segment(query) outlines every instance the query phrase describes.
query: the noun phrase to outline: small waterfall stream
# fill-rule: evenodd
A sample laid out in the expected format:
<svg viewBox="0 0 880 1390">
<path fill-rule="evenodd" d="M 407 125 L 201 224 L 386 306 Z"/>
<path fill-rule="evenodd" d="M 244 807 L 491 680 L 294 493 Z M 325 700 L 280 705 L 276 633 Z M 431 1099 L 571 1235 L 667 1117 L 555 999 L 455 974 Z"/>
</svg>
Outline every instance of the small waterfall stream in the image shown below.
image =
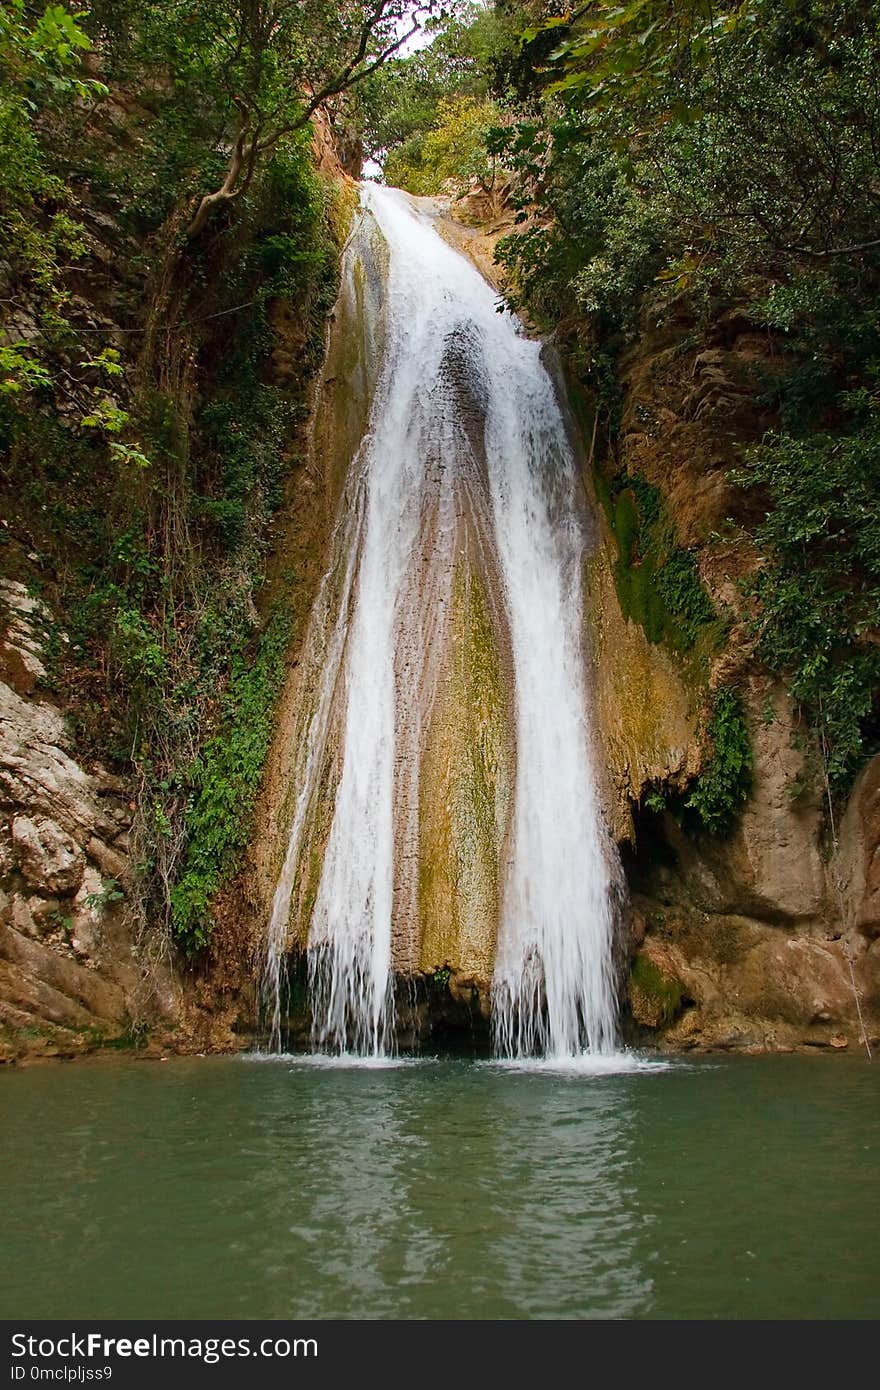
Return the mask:
<svg viewBox="0 0 880 1390">
<path fill-rule="evenodd" d="M 394 1044 L 394 963 L 417 953 L 421 767 L 431 712 L 451 646 L 454 575 L 468 546 L 485 581 L 493 630 L 511 691 L 513 796 L 498 858 L 497 935 L 492 997 L 494 1047 L 500 1056 L 565 1058 L 612 1051 L 616 1040 L 612 958 L 614 857 L 602 822 L 593 772 L 582 632 L 582 574 L 585 546 L 576 467 L 553 381 L 543 365 L 541 345 L 525 336 L 513 315 L 498 311 L 494 292 L 470 262 L 446 243 L 417 204 L 397 190 L 363 185 L 362 218 L 374 220 L 388 248 L 384 350 L 366 436 L 350 470 L 327 575 L 316 603 L 303 662 L 313 670 L 311 702 L 299 730 L 291 830 L 269 927 L 266 978 L 275 1047 L 280 1044 L 281 984 L 292 900 L 306 854 L 319 780 L 326 775 L 335 724 L 337 780 L 308 922 L 308 969 L 316 1048 L 379 1057 Z"/>
</svg>

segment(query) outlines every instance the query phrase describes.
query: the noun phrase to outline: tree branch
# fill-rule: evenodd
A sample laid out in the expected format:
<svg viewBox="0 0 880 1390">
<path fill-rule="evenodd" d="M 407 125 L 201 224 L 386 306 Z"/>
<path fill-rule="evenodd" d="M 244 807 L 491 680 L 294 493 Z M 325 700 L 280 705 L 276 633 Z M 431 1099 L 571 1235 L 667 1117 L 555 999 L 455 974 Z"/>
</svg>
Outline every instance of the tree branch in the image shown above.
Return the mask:
<svg viewBox="0 0 880 1390">
<path fill-rule="evenodd" d="M 282 126 L 259 142 L 258 149 L 260 153 L 274 146 L 281 138 L 302 128 L 309 122 L 319 107 L 332 97 L 350 89 L 355 85 L 370 75 L 385 62 L 411 37 L 422 27 L 416 21 L 410 29 L 360 71 L 355 71 L 357 65 L 354 61 L 348 64 L 344 72 L 323 87 L 312 98 L 302 113 L 293 121 Z M 357 62 L 364 61 L 362 57 Z"/>
<path fill-rule="evenodd" d="M 203 229 L 212 208 L 218 202 L 227 201 L 233 196 L 245 159 L 245 146 L 250 126 L 250 116 L 240 98 L 232 98 L 241 113 L 241 124 L 234 144 L 226 174 L 222 185 L 214 192 L 203 196 L 194 217 L 187 230 L 187 237 L 194 238 Z"/>
<path fill-rule="evenodd" d="M 341 69 L 312 95 L 299 115 L 263 135 L 265 116 L 256 118 L 256 129 L 252 129 L 258 94 L 256 88 L 247 104 L 239 95 L 231 98 L 241 113 L 241 121 L 223 182 L 214 192 L 204 195 L 187 230 L 188 239 L 196 238 L 203 229 L 214 206 L 234 199 L 247 189 L 253 177 L 259 157 L 269 151 L 285 136 L 305 127 L 320 107 L 333 97 L 349 90 L 389 60 L 422 27 L 417 16 L 407 30 L 367 62 L 367 54 L 376 29 L 388 12 L 390 0 L 374 0 L 359 29 L 354 51 Z M 269 34 L 262 31 L 258 36 L 257 79 L 260 73 Z M 234 51 L 237 58 L 243 50 L 240 43 Z M 425 5 L 416 12 L 416 16 L 431 6 Z"/>
</svg>

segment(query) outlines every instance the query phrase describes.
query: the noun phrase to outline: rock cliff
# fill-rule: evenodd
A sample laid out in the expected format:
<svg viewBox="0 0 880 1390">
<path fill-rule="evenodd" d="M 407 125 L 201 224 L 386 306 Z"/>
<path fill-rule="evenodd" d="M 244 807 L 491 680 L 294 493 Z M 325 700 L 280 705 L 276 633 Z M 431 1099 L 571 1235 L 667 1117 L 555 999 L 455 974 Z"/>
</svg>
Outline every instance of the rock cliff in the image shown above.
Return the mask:
<svg viewBox="0 0 880 1390">
<path fill-rule="evenodd" d="M 768 345 L 744 319 L 730 313 L 710 343 L 690 344 L 684 322 L 645 329 L 622 363 L 623 409 L 615 463 L 658 490 L 673 520 L 677 541 L 695 555 L 699 575 L 724 626 L 701 661 L 650 638 L 643 623 L 624 612 L 614 577 L 620 573 L 622 545 L 599 505 L 603 543 L 590 568 L 595 700 L 611 787 L 609 815 L 624 848 L 635 911 L 635 971 L 627 992 L 637 1037 L 669 1047 L 859 1047 L 864 1026 L 872 1040 L 880 1032 L 876 898 L 878 840 L 877 759 L 866 768 L 843 808 L 830 804 L 818 756 L 783 686 L 771 678 L 753 656 L 741 581 L 756 561 L 739 521 L 744 503 L 728 481 L 738 448 L 760 436 L 770 422 L 754 400 L 752 368 Z M 708 835 L 672 809 L 657 809 L 656 789 L 674 803 L 706 763 L 705 712 L 713 690 L 732 683 L 742 701 L 753 757 L 751 793 L 726 834 Z"/>
<path fill-rule="evenodd" d="M 153 972 L 147 983 L 127 910 L 132 884 L 130 831 L 134 807 L 124 783 L 99 764 L 86 767 L 73 756 L 71 734 L 61 710 L 46 695 L 43 650 L 49 628 L 63 642 L 50 610 L 18 581 L 3 580 L 0 589 L 0 813 L 0 1060 L 25 1053 L 72 1054 L 102 1043 L 132 1041 L 137 1021 L 158 1002 L 164 985 L 166 1009 L 172 999 L 170 977 Z"/>
</svg>

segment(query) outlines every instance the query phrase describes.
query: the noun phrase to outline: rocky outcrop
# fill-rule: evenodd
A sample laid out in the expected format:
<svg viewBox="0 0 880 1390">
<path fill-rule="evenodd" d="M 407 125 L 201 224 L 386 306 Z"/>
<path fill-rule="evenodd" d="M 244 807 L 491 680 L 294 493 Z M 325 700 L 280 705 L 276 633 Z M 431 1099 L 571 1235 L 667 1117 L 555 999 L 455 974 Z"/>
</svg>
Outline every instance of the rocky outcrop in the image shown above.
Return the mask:
<svg viewBox="0 0 880 1390">
<path fill-rule="evenodd" d="M 354 125 L 347 117 L 348 99 L 345 93 L 318 108 L 312 116 L 312 150 L 315 167 L 321 174 L 334 178 L 345 177 L 355 179 L 360 178 L 364 159 L 363 143 Z"/>
<path fill-rule="evenodd" d="M 685 831 L 676 817 L 667 811 L 653 828 L 667 850 L 644 867 L 658 897 L 689 904 L 706 913 L 740 915 L 780 925 L 817 924 L 836 916 L 830 896 L 829 868 L 823 857 L 823 811 L 819 785 L 804 777 L 804 751 L 791 745 L 796 723 L 787 695 L 780 687 L 766 688 L 766 681 L 756 674 L 744 688 L 750 720 L 754 765 L 752 793 L 732 831 L 723 837 L 696 836 Z M 699 767 L 699 748 L 690 750 L 695 770 Z"/>
<path fill-rule="evenodd" d="M 655 900 L 636 898 L 636 915 L 644 914 L 647 931 L 632 964 L 627 993 L 630 1017 L 636 1026 L 635 1037 L 668 1050 L 726 1050 L 771 1051 L 824 1048 L 839 1050 L 863 1045 L 853 983 L 858 990 L 869 1038 L 873 1038 L 871 1000 L 876 1001 L 877 963 L 865 955 L 856 961 L 851 975 L 849 942 L 831 935 L 821 937 L 781 930 L 754 919 L 671 908 L 659 909 Z"/>
<path fill-rule="evenodd" d="M 756 563 L 748 541 L 727 519 L 746 505 L 727 480 L 739 446 L 761 435 L 771 422 L 755 408 L 751 374 L 767 347 L 742 316 L 732 313 L 717 325 L 713 342 L 692 348 L 673 308 L 660 326 L 647 326 L 623 364 L 624 401 L 617 463 L 659 489 L 674 520 L 679 543 L 695 551 L 701 577 L 728 628 L 725 636 L 701 663 L 676 656 L 647 638 L 640 624 L 624 617 L 613 580 L 619 548 L 597 505 L 601 543 L 587 573 L 588 617 L 594 660 L 594 699 L 608 779 L 607 813 L 625 853 L 636 911 L 627 999 L 634 1038 L 669 1048 L 853 1048 L 880 1033 L 880 766 L 875 758 L 856 785 L 840 825 L 839 854 L 835 850 L 820 763 L 786 693 L 752 658 L 740 581 Z M 746 712 L 754 760 L 752 793 L 731 833 L 716 837 L 698 833 L 668 810 L 656 815 L 643 804 L 652 787 L 680 792 L 699 771 L 705 755 L 699 720 L 708 692 L 719 683 L 735 684 Z"/>
<path fill-rule="evenodd" d="M 876 942 L 880 935 L 880 754 L 872 759 L 856 782 L 840 827 L 840 848 L 837 869 L 841 891 L 852 915 L 852 927 L 857 934 L 869 942 Z"/>
<path fill-rule="evenodd" d="M 49 610 L 17 581 L 2 580 L 0 586 L 3 639 L 0 645 L 0 974 L 0 1059 L 35 1053 L 68 1054 L 123 1036 L 145 1007 L 143 980 L 126 911 L 131 875 L 128 837 L 133 807 L 121 782 L 100 766 L 88 770 L 72 756 L 70 736 L 62 711 L 47 698 L 44 635 L 53 618 Z"/>
<path fill-rule="evenodd" d="M 661 646 L 650 643 L 639 623 L 625 619 L 614 589 L 612 539 L 606 533 L 587 561 L 584 593 L 593 708 L 595 716 L 606 809 L 612 834 L 619 841 L 633 838 L 632 809 L 641 799 L 644 788 L 659 784 L 683 788 L 699 769 L 701 754 L 698 741 L 698 705 L 670 654 Z"/>
</svg>

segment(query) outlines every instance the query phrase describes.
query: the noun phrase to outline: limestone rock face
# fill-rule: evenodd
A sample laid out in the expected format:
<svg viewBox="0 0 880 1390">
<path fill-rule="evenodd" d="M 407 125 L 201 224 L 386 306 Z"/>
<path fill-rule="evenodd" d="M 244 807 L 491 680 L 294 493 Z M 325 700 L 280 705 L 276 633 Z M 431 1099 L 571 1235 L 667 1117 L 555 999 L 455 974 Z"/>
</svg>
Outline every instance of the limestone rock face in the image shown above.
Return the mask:
<svg viewBox="0 0 880 1390">
<path fill-rule="evenodd" d="M 697 739 L 697 712 L 679 673 L 665 648 L 649 643 L 640 625 L 624 618 L 617 600 L 607 543 L 598 545 L 588 563 L 585 590 L 592 700 L 599 752 L 598 765 L 604 781 L 605 803 L 612 831 L 617 840 L 629 839 L 633 833 L 631 805 L 639 800 L 644 787 L 656 782 L 682 787 L 699 768 L 700 754 Z"/>
<path fill-rule="evenodd" d="M 840 875 L 842 887 L 852 906 L 854 928 L 862 937 L 873 939 L 880 937 L 880 754 L 873 758 L 855 784 L 840 830 Z"/>
<path fill-rule="evenodd" d="M 131 879 L 127 837 L 132 816 L 122 783 L 98 766 L 89 771 L 74 757 L 64 716 L 40 689 L 46 673 L 42 644 L 52 613 L 18 583 L 0 580 L 0 948 L 0 1060 L 31 1052 L 73 1053 L 120 1032 L 126 1019 L 136 1013 L 143 983 L 127 921 L 126 895 Z"/>
<path fill-rule="evenodd" d="M 753 919 L 669 910 L 659 914 L 654 907 L 649 936 L 636 957 L 629 989 L 631 1014 L 645 1036 L 652 1035 L 663 1049 L 788 1050 L 795 1048 L 857 1048 L 862 1045 L 862 1032 L 853 985 L 854 979 L 869 1037 L 875 1036 L 880 959 L 875 962 L 866 957 L 850 971 L 851 948 L 846 940 L 796 935 Z M 672 1009 L 665 1005 L 674 986 L 680 1007 Z M 655 968 L 652 974 L 644 969 L 645 959 Z"/>
<path fill-rule="evenodd" d="M 503 848 L 509 825 L 514 758 L 511 732 L 513 716 L 484 592 L 477 572 L 460 572 L 454 590 L 452 660 L 433 706 L 421 779 L 418 893 L 420 919 L 418 969 L 427 975 L 451 967 L 455 973 L 449 983 L 453 992 L 475 986 L 485 1001 L 488 997 L 494 962 Z"/>
<path fill-rule="evenodd" d="M 29 595 L 25 586 L 16 581 L 0 579 L 0 599 L 8 615 L 8 626 L 0 646 L 0 660 L 13 673 L 15 686 L 28 694 L 38 681 L 46 675 L 46 669 L 40 657 L 39 627 L 49 615 L 45 606 L 38 600 Z"/>
<path fill-rule="evenodd" d="M 795 728 L 789 701 L 782 690 L 776 687 L 769 695 L 746 694 L 754 759 L 753 791 L 731 835 L 719 839 L 687 835 L 671 815 L 663 818 L 664 837 L 674 853 L 674 863 L 658 864 L 653 870 L 662 895 L 709 913 L 744 916 L 776 923 L 821 923 L 828 909 L 829 881 L 821 850 L 822 808 L 818 784 L 802 785 L 804 755 L 793 746 Z M 773 709 L 774 719 L 761 719 L 758 705 Z"/>
<path fill-rule="evenodd" d="M 33 820 L 26 816 L 15 816 L 11 823 L 12 841 L 18 852 L 21 871 L 30 886 L 38 890 L 61 893 L 75 890 L 82 880 L 84 868 L 84 855 L 74 840 L 53 821 L 45 818 Z"/>
<path fill-rule="evenodd" d="M 629 844 L 628 861 L 637 919 L 646 927 L 636 950 L 628 992 L 628 1012 L 638 1035 L 670 1048 L 859 1047 L 863 1034 L 880 1037 L 880 757 L 873 760 L 854 788 L 839 828 L 840 854 L 834 854 L 820 763 L 783 688 L 753 659 L 742 581 L 758 563 L 744 534 L 726 525 L 743 501 L 728 480 L 740 449 L 774 423 L 755 406 L 750 373 L 767 349 L 742 315 L 732 314 L 717 325 L 716 341 L 692 348 L 685 343 L 689 326 L 671 311 L 661 324 L 646 324 L 622 362 L 623 405 L 618 461 L 662 491 L 679 543 L 693 549 L 700 575 L 728 629 L 702 671 L 647 640 L 641 626 L 623 617 L 614 581 L 617 548 L 600 506 L 593 504 L 601 536 L 587 574 L 588 624 L 598 736 L 607 773 L 606 810 L 616 836 Z M 658 816 L 642 809 L 652 785 L 681 792 L 701 767 L 700 706 L 718 685 L 732 685 L 743 699 L 754 759 L 752 793 L 730 835 L 701 835 L 668 812 Z M 671 1017 L 668 1001 L 680 987 L 683 1006 Z"/>
</svg>

